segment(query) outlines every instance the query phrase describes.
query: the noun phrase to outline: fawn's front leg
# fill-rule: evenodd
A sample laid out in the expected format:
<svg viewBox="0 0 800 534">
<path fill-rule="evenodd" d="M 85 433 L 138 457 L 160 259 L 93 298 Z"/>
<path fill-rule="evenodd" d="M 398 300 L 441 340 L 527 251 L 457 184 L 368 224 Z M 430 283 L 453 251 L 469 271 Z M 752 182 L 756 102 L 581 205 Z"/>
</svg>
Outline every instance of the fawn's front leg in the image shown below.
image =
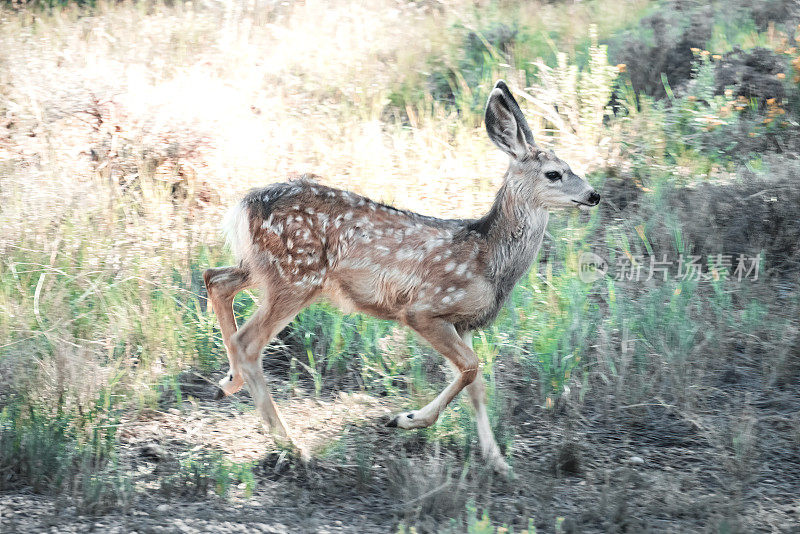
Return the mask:
<svg viewBox="0 0 800 534">
<path fill-rule="evenodd" d="M 442 411 L 462 389 L 474 381 L 479 369 L 478 359 L 472 350 L 458 334 L 455 328 L 452 324 L 441 319 L 429 319 L 425 318 L 408 323 L 417 333 L 425 339 L 454 365 L 457 371 L 457 376 L 433 401 L 419 410 L 399 414 L 390 420 L 387 426 L 408 429 L 422 428 L 430 426 L 435 423 Z"/>
<path fill-rule="evenodd" d="M 478 440 L 484 457 L 496 471 L 502 474 L 507 474 L 510 468 L 503 457 L 493 435 L 486 407 L 486 394 L 484 381 L 480 371 L 473 382 L 466 387 L 474 408 L 478 435 Z M 472 347 L 472 332 L 467 332 L 461 337 L 468 346 Z"/>
</svg>

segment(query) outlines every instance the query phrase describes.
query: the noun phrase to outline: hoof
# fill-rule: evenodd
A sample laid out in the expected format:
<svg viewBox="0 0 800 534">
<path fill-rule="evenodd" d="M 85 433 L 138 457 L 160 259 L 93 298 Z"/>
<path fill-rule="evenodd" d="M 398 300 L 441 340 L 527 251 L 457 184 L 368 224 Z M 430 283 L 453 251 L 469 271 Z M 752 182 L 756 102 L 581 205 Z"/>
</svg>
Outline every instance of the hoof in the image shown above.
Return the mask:
<svg viewBox="0 0 800 534">
<path fill-rule="evenodd" d="M 508 479 L 512 479 L 513 478 L 510 466 L 509 466 L 505 460 L 501 458 L 496 458 L 492 463 L 492 467 L 494 472 L 499 475 Z"/>
<path fill-rule="evenodd" d="M 230 372 L 218 382 L 218 390 L 214 400 L 218 400 L 226 396 L 235 394 L 240 390 L 244 383 L 243 377 L 239 376 L 235 378 L 233 373 Z"/>
<path fill-rule="evenodd" d="M 415 418 L 415 412 L 406 412 L 393 416 L 385 426 L 393 428 L 414 429 L 421 428 L 429 426 L 431 424 L 417 418 Z"/>
</svg>

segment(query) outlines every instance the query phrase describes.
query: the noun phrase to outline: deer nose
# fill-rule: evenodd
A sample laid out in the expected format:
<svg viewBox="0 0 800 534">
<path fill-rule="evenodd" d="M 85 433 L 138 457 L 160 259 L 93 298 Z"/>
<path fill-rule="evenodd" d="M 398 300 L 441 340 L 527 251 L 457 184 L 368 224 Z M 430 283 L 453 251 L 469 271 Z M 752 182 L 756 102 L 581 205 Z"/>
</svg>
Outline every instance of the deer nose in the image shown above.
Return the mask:
<svg viewBox="0 0 800 534">
<path fill-rule="evenodd" d="M 594 206 L 598 204 L 601 198 L 600 194 L 595 191 L 592 191 L 588 198 L 588 202 L 589 204 Z"/>
</svg>

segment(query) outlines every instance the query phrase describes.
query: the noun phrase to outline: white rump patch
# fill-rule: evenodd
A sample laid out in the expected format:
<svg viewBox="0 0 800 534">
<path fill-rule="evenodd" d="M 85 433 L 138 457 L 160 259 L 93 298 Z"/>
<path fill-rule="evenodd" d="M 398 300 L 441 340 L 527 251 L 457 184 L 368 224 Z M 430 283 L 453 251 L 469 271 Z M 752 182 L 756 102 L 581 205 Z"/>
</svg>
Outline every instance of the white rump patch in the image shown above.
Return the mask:
<svg viewBox="0 0 800 534">
<path fill-rule="evenodd" d="M 231 250 L 237 261 L 241 261 L 251 246 L 252 242 L 249 226 L 249 214 L 246 206 L 241 201 L 229 209 L 224 217 L 222 227 L 226 240 L 226 244 Z"/>
</svg>

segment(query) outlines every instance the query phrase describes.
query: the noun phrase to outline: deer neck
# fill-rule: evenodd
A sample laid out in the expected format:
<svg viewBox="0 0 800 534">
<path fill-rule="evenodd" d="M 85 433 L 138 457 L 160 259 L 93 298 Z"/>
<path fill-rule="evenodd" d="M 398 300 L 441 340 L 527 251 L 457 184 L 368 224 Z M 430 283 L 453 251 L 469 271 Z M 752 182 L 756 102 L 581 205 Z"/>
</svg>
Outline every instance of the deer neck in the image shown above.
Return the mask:
<svg viewBox="0 0 800 534">
<path fill-rule="evenodd" d="M 490 211 L 481 221 L 485 222 L 485 234 L 487 239 L 488 273 L 496 286 L 498 302 L 504 301 L 520 278 L 528 271 L 541 246 L 549 216 L 548 212 L 524 186 L 518 186 L 506 179 L 498 194 Z"/>
</svg>

